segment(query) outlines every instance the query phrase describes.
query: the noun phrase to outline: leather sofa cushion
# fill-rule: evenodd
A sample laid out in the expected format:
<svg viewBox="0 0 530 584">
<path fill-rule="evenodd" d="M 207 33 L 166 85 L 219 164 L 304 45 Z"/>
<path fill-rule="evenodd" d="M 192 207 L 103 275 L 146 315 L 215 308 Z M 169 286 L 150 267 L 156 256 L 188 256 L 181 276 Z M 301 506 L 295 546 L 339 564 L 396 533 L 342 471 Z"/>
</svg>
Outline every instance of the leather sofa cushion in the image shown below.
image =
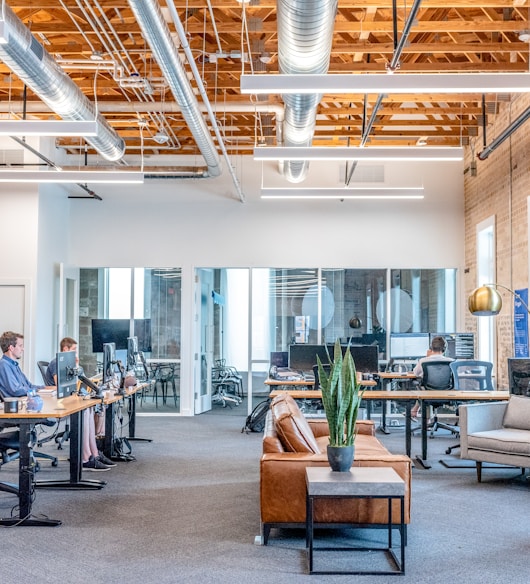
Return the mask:
<svg viewBox="0 0 530 584">
<path fill-rule="evenodd" d="M 523 430 L 530 430 L 530 398 L 521 396 L 512 395 L 507 405 L 504 416 L 503 425 L 506 428 L 511 428 Z"/>
<path fill-rule="evenodd" d="M 321 452 L 321 448 L 317 442 L 308 422 L 301 412 L 294 399 L 289 394 L 281 394 L 275 397 L 271 403 L 271 413 L 278 438 L 279 438 L 286 452 L 311 453 L 317 454 Z"/>
</svg>

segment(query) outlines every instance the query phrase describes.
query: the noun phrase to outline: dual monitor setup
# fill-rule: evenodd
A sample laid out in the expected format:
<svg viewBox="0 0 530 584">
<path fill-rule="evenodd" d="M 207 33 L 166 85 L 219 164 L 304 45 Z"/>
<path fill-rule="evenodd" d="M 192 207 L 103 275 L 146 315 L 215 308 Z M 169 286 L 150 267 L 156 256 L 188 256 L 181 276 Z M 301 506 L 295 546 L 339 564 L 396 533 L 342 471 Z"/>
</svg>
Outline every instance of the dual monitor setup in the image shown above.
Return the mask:
<svg viewBox="0 0 530 584">
<path fill-rule="evenodd" d="M 278 367 L 287 367 L 292 370 L 303 373 L 305 377 L 313 375 L 313 367 L 317 362 L 317 355 L 323 363 L 329 363 L 329 357 L 333 358 L 334 346 L 329 345 L 294 344 L 289 346 L 289 351 L 283 352 L 275 352 L 271 353 L 271 365 Z M 354 360 L 357 371 L 363 373 L 376 373 L 378 370 L 378 345 L 350 345 L 350 351 Z M 342 345 L 343 353 L 345 352 L 348 345 Z"/>
<path fill-rule="evenodd" d="M 118 363 L 115 351 L 122 350 L 127 350 L 126 365 L 127 370 L 133 370 L 140 364 L 144 366 L 143 351 L 151 351 L 151 319 L 134 319 L 134 336 L 130 336 L 130 319 L 92 319 L 92 345 L 93 353 L 103 353 L 103 365 L 101 381 L 99 385 L 82 374 L 76 363 L 76 351 L 57 353 L 57 398 L 61 399 L 77 392 L 78 380 L 84 386 L 91 389 L 90 396 L 100 400 L 103 396 L 103 390 L 111 385 Z"/>
<path fill-rule="evenodd" d="M 474 333 L 391 333 L 390 342 L 389 360 L 398 361 L 415 361 L 426 355 L 433 338 L 440 335 L 445 338 L 447 345 L 445 355 L 454 359 L 474 359 Z M 287 367 L 292 370 L 311 375 L 313 366 L 317 363 L 316 356 L 318 355 L 323 364 L 328 362 L 328 354 L 332 358 L 334 347 L 330 344 L 324 345 L 294 344 L 289 346 L 289 351 L 271 352 L 271 366 L 280 367 Z M 350 344 L 350 349 L 357 371 L 361 373 L 377 373 L 379 369 L 379 348 L 377 344 Z M 349 344 L 345 343 L 342 347 L 344 352 Z"/>
</svg>

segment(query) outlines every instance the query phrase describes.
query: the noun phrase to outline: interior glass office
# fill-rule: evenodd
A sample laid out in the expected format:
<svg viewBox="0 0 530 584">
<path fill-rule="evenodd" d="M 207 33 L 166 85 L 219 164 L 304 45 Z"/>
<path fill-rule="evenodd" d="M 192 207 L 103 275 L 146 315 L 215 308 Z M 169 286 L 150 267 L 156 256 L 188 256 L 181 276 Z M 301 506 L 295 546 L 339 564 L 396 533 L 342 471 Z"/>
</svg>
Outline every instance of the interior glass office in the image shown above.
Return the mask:
<svg viewBox="0 0 530 584">
<path fill-rule="evenodd" d="M 269 392 L 263 383 L 267 376 L 271 351 L 287 351 L 291 343 L 331 344 L 338 338 L 361 344 L 378 344 L 380 359 L 387 360 L 390 332 L 456 332 L 456 269 L 357 269 L 293 268 L 197 268 L 193 277 L 202 282 L 200 294 L 192 301 L 201 306 L 182 306 L 182 270 L 178 268 L 127 269 L 128 274 L 102 268 L 94 270 L 81 270 L 80 359 L 97 370 L 97 356 L 90 352 L 90 318 L 125 317 L 151 319 L 151 350 L 145 355 L 151 365 L 174 362 L 176 383 L 180 397 L 180 366 L 183 318 L 197 321 L 199 345 L 190 352 L 191 359 L 200 354 L 190 391 L 203 398 L 212 389 L 210 371 L 219 359 L 237 369 L 243 377 L 245 394 L 257 395 Z M 195 413 L 211 407 L 208 400 L 203 400 L 201 407 L 195 400 Z M 250 406 L 241 407 L 242 415 Z"/>
</svg>

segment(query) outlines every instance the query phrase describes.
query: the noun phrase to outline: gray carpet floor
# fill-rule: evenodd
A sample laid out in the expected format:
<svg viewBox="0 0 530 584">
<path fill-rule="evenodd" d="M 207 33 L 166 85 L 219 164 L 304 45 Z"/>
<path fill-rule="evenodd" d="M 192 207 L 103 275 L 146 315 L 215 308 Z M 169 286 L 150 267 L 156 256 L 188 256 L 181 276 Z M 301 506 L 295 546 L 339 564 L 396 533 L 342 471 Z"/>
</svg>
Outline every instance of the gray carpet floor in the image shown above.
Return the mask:
<svg viewBox="0 0 530 584">
<path fill-rule="evenodd" d="M 268 547 L 253 544 L 259 532 L 259 460 L 262 434 L 241 434 L 245 411 L 215 409 L 210 413 L 192 418 L 139 416 L 136 435 L 152 438 L 152 442 L 134 442 L 135 462 L 119 462 L 117 467 L 105 473 L 84 473 L 85 478 L 107 479 L 108 483 L 101 491 L 36 491 L 33 513 L 63 520 L 57 528 L 33 527 L 0 528 L 2 556 L 1 584 L 37 583 L 122 583 L 137 584 L 190 582 L 209 583 L 255 583 L 348 582 L 353 580 L 382 583 L 400 581 L 412 584 L 449 583 L 489 584 L 527 582 L 530 563 L 530 485 L 518 479 L 515 469 L 485 469 L 482 484 L 477 483 L 475 468 L 448 469 L 437 461 L 449 458 L 444 449 L 455 440 L 444 434 L 429 441 L 432 469 L 413 471 L 412 521 L 409 527 L 405 576 L 308 576 L 303 531 L 274 530 Z M 63 457 L 57 469 L 44 462 L 38 476 L 43 479 L 68 475 L 67 451 L 46 447 Z M 392 452 L 404 453 L 404 432 L 397 428 L 389 435 L 377 434 Z M 0 516 L 9 517 L 16 502 L 15 496 L 0 492 Z M 0 469 L 0 480 L 16 481 L 16 463 L 9 463 Z M 413 438 L 414 455 L 420 450 L 420 439 Z"/>
</svg>

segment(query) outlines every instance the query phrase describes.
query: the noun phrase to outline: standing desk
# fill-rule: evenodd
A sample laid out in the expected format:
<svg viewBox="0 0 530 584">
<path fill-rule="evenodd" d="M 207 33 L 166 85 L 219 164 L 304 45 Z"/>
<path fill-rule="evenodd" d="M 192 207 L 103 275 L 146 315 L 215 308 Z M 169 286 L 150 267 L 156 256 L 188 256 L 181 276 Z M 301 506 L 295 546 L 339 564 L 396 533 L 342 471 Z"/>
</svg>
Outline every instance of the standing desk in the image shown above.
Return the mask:
<svg viewBox="0 0 530 584">
<path fill-rule="evenodd" d="M 380 387 L 388 391 L 392 391 L 392 382 L 407 382 L 407 389 L 410 389 L 409 383 L 417 379 L 413 372 L 405 372 L 401 373 L 397 372 L 381 372 L 377 374 L 385 387 Z M 386 407 L 382 407 L 381 423 L 379 428 L 383 433 L 388 434 L 390 433 L 386 425 L 386 417 L 387 409 Z"/>
<path fill-rule="evenodd" d="M 372 390 L 363 393 L 363 400 L 392 400 L 404 402 L 406 409 L 406 424 L 405 429 L 406 451 L 407 456 L 411 457 L 411 411 L 413 403 L 418 399 L 422 405 L 422 451 L 421 457 L 415 457 L 425 469 L 431 468 L 427 461 L 427 427 L 426 406 L 433 401 L 509 401 L 510 395 L 508 391 L 471 391 L 449 390 L 398 390 L 394 391 Z M 293 390 L 287 392 L 295 399 L 321 399 L 321 390 L 311 390 L 307 391 Z M 273 397 L 283 392 L 275 390 L 269 396 Z"/>
<path fill-rule="evenodd" d="M 19 439 L 20 443 L 19 458 L 19 478 L 18 491 L 12 490 L 18 494 L 19 502 L 19 511 L 17 517 L 5 518 L 0 519 L 0 526 L 57 526 L 61 524 L 60 520 L 44 518 L 32 518 L 32 511 L 33 488 L 101 489 L 106 483 L 105 481 L 82 479 L 81 443 L 82 427 L 82 417 L 81 412 L 85 409 L 93 406 L 95 400 L 87 400 L 75 395 L 60 400 L 51 396 L 42 396 L 43 406 L 40 412 L 29 412 L 25 410 L 14 413 L 0 412 L 0 419 L 9 420 L 19 426 Z M 51 417 L 58 418 L 70 417 L 71 421 L 70 442 L 70 480 L 35 481 L 32 458 L 31 439 L 31 433 L 35 425 Z"/>
</svg>

